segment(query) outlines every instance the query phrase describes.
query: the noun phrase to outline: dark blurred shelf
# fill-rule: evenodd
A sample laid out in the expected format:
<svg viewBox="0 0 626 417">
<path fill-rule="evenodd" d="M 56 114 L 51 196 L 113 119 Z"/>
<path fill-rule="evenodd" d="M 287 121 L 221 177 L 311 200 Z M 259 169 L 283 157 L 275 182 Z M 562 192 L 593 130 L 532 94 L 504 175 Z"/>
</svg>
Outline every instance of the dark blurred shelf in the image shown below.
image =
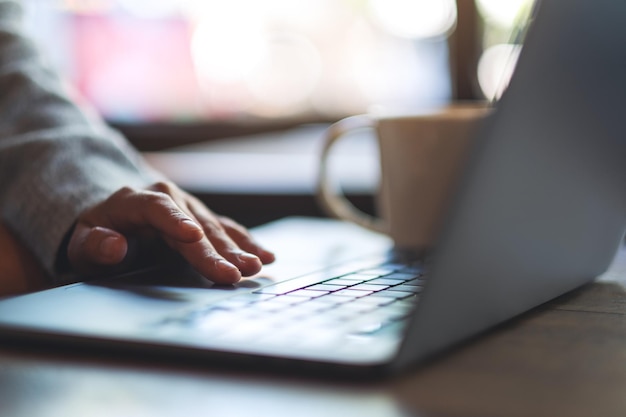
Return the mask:
<svg viewBox="0 0 626 417">
<path fill-rule="evenodd" d="M 326 215 L 321 209 L 312 195 L 292 194 L 271 195 L 233 194 L 213 194 L 201 193 L 196 195 L 209 207 L 215 212 L 232 218 L 247 227 L 253 227 L 289 216 L 326 217 Z M 367 213 L 374 214 L 374 200 L 372 195 L 349 195 L 348 199 L 356 206 Z"/>
<path fill-rule="evenodd" d="M 324 117 L 312 114 L 311 115 L 280 119 L 247 118 L 228 121 L 208 121 L 133 123 L 108 120 L 110 125 L 121 133 L 139 150 L 149 152 L 167 150 L 173 148 L 227 138 L 237 138 L 251 135 L 288 130 L 304 124 L 319 123 L 327 123 L 343 116 L 338 115 L 331 120 L 328 116 Z"/>
</svg>

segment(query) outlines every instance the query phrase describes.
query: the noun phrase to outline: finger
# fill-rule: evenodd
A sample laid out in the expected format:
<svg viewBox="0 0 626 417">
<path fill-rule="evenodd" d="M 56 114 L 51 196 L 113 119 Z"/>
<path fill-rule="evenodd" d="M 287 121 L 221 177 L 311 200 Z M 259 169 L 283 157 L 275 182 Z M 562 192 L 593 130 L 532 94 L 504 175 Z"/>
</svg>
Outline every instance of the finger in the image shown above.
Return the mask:
<svg viewBox="0 0 626 417">
<path fill-rule="evenodd" d="M 246 228 L 228 217 L 223 216 L 219 216 L 219 220 L 225 231 L 238 246 L 243 250 L 257 255 L 263 264 L 268 264 L 275 261 L 275 254 L 272 252 L 266 249 L 256 242 Z"/>
<path fill-rule="evenodd" d="M 177 241 L 165 240 L 169 245 L 186 259 L 193 268 L 205 277 L 218 284 L 233 284 L 237 282 L 241 279 L 242 275 L 238 267 L 234 265 L 219 254 L 206 238 L 198 242 L 186 243 Z"/>
<path fill-rule="evenodd" d="M 204 236 L 202 240 L 196 241 L 197 245 L 179 245 L 174 242 L 168 242 L 172 248 L 181 253 L 185 259 L 204 275 L 212 279 L 217 275 L 218 282 L 230 282 L 235 276 L 228 276 L 229 266 L 238 269 L 237 280 L 243 275 L 248 276 L 255 274 L 260 271 L 262 264 L 258 256 L 245 252 L 229 237 L 212 211 L 194 197 L 189 195 L 170 183 L 159 183 L 152 186 L 156 191 L 166 193 L 181 210 L 203 228 Z M 225 275 L 223 279 L 218 278 Z"/>
<path fill-rule="evenodd" d="M 142 190 L 136 191 L 129 188 L 123 188 L 116 193 L 85 216 L 85 220 L 96 226 L 104 226 L 124 233 L 128 231 L 133 232 L 139 229 L 148 229 L 153 228 L 160 234 L 170 239 L 185 242 L 194 242 L 200 240 L 204 235 L 202 227 L 181 209 L 169 195 L 159 192 Z"/>
<path fill-rule="evenodd" d="M 125 237 L 113 230 L 101 227 L 93 227 L 79 222 L 74 230 L 68 246 L 68 259 L 77 271 L 87 271 L 92 270 L 95 266 L 110 265 L 114 265 L 120 263 L 126 256 L 128 249 L 128 244 Z"/>
<path fill-rule="evenodd" d="M 249 253 L 242 249 L 231 237 L 225 230 L 217 216 L 198 199 L 184 192 L 172 183 L 162 182 L 153 185 L 151 188 L 155 190 L 169 195 L 178 206 L 193 219 L 202 226 L 203 230 L 208 241 L 203 243 L 205 250 L 215 250 L 225 259 L 237 267 L 241 273 L 245 276 L 256 274 L 261 268 L 263 262 L 256 253 Z M 273 259 L 273 254 L 264 253 L 257 250 L 263 254 L 266 261 Z M 245 230 L 241 225 L 239 227 L 244 235 Z M 251 248 L 255 245 L 247 245 Z"/>
<path fill-rule="evenodd" d="M 191 250 L 185 251 L 184 245 L 174 248 L 181 252 L 185 258 L 206 276 L 211 278 L 215 271 L 214 259 L 220 259 L 231 264 L 238 269 L 240 277 L 253 275 L 259 272 L 262 267 L 262 263 L 258 256 L 242 250 L 230 237 L 226 232 L 219 221 L 217 216 L 200 201 L 188 195 L 183 195 L 180 201 L 175 200 L 182 208 L 204 228 L 205 238 L 198 242 L 204 249 L 200 251 Z M 200 257 L 204 254 L 210 258 L 203 261 Z"/>
<path fill-rule="evenodd" d="M 238 268 L 242 275 L 247 276 L 253 275 L 260 271 L 262 267 L 262 262 L 256 254 L 247 252 L 240 247 L 228 234 L 216 216 L 199 201 L 189 200 L 188 209 L 192 214 L 204 228 L 204 232 L 211 246 L 224 258 Z"/>
</svg>

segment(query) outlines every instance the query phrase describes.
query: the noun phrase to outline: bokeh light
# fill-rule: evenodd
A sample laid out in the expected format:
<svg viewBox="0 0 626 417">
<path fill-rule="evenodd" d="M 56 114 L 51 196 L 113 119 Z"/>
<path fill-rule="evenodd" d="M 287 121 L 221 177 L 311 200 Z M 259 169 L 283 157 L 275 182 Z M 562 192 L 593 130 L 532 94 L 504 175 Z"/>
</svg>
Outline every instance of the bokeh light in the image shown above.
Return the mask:
<svg viewBox="0 0 626 417">
<path fill-rule="evenodd" d="M 521 11 L 526 7 L 532 5 L 532 0 L 476 0 L 477 5 L 479 10 L 485 19 L 497 25 L 509 28 L 514 25 Z"/>
<path fill-rule="evenodd" d="M 507 44 L 499 44 L 486 49 L 482 55 L 478 65 L 478 78 L 481 89 L 486 98 L 490 100 L 498 100 L 508 85 L 516 65 L 521 49 L 521 45 Z"/>
<path fill-rule="evenodd" d="M 529 22 L 530 14 L 534 0 L 476 0 L 479 11 L 485 21 L 483 44 L 484 50 L 479 62 L 477 73 L 480 88 L 487 99 L 496 100 L 500 97 L 508 85 L 515 68 L 521 48 L 525 31 Z"/>
<path fill-rule="evenodd" d="M 177 15 L 180 10 L 180 0 L 117 0 L 120 6 L 130 13 L 139 18 L 148 19 L 157 19 Z"/>
<path fill-rule="evenodd" d="M 455 0 L 369 0 L 369 6 L 374 17 L 386 31 L 397 36 L 409 38 L 426 38 L 440 36 L 445 34 L 452 29 L 456 22 L 457 12 Z"/>
<path fill-rule="evenodd" d="M 303 110 L 319 79 L 321 68 L 320 54 L 316 47 L 310 40 L 303 36 L 295 33 L 282 33 L 270 39 L 253 71 L 249 72 L 246 77 L 247 86 L 252 95 L 263 107 L 259 110 L 266 116 L 274 116 L 282 114 L 296 113 Z"/>
<path fill-rule="evenodd" d="M 203 78 L 215 81 L 232 81 L 240 79 L 254 68 L 263 54 L 262 50 L 265 46 L 258 36 L 250 36 L 255 33 L 253 28 L 242 31 L 228 29 L 224 30 L 208 22 L 203 22 L 197 26 L 192 39 L 191 46 L 192 56 L 199 75 Z"/>
</svg>

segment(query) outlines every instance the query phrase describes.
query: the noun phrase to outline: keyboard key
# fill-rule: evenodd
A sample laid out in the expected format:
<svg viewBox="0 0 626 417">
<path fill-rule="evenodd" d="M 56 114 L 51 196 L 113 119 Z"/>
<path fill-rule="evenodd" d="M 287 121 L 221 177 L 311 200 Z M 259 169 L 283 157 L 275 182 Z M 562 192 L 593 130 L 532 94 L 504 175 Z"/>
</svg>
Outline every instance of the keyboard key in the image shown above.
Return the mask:
<svg viewBox="0 0 626 417">
<path fill-rule="evenodd" d="M 410 292 L 414 294 L 420 293 L 423 289 L 423 287 L 422 286 L 418 286 L 403 284 L 400 285 L 392 287 L 393 291 L 403 291 Z"/>
<path fill-rule="evenodd" d="M 276 312 L 290 308 L 289 304 L 284 302 L 280 302 L 273 299 L 253 304 L 246 309 L 253 312 L 257 311 Z"/>
<path fill-rule="evenodd" d="M 307 301 L 307 299 L 303 297 L 289 294 L 284 294 L 286 295 L 281 295 L 273 297 L 270 301 L 273 302 L 277 303 L 292 304 L 297 304 L 302 303 Z"/>
<path fill-rule="evenodd" d="M 398 269 L 395 267 L 386 267 L 382 266 L 384 267 L 370 268 L 358 271 L 357 274 L 361 275 L 376 276 L 378 277 L 387 275 L 396 271 Z"/>
<path fill-rule="evenodd" d="M 331 317 L 335 320 L 340 323 L 345 323 L 350 321 L 361 316 L 363 311 L 358 311 L 354 309 L 349 309 L 343 308 L 349 304 L 345 304 L 338 307 L 324 312 L 323 314 L 327 315 Z"/>
<path fill-rule="evenodd" d="M 379 306 L 373 303 L 360 303 L 356 301 L 352 302 L 348 302 L 337 306 L 333 311 L 345 311 L 355 313 L 362 313 L 371 311 L 379 307 Z"/>
<path fill-rule="evenodd" d="M 397 279 L 405 281 L 408 281 L 416 278 L 416 275 L 412 273 L 396 272 L 390 274 L 385 276 L 385 278 L 390 279 Z"/>
<path fill-rule="evenodd" d="M 310 290 L 323 291 L 327 291 L 331 292 L 340 290 L 345 288 L 349 285 L 338 285 L 330 284 L 327 282 L 323 284 L 318 284 L 311 286 L 305 288 L 305 289 Z"/>
<path fill-rule="evenodd" d="M 416 295 L 412 292 L 402 291 L 394 291 L 395 287 L 386 290 L 384 290 L 376 294 L 378 294 L 383 295 L 387 297 L 390 297 L 398 299 L 402 299 L 414 296 Z"/>
<path fill-rule="evenodd" d="M 266 294 L 248 293 L 244 293 L 246 294 L 242 294 L 228 298 L 227 301 L 245 301 L 254 302 L 261 301 L 267 299 L 272 298 L 276 295 L 272 294 Z"/>
<path fill-rule="evenodd" d="M 356 299 L 353 303 L 357 303 L 365 305 L 384 306 L 396 302 L 398 298 L 387 296 L 381 296 L 380 293 L 375 293 L 375 294 L 360 298 Z"/>
<path fill-rule="evenodd" d="M 329 309 L 335 308 L 335 304 L 325 303 L 316 303 L 307 301 L 307 302 L 291 306 L 288 311 L 288 316 L 293 319 L 297 319 L 309 316 L 316 313 L 325 311 Z"/>
<path fill-rule="evenodd" d="M 385 285 L 391 286 L 392 285 L 398 285 L 404 283 L 405 283 L 405 281 L 401 279 L 378 278 L 377 278 L 365 282 L 368 284 Z"/>
<path fill-rule="evenodd" d="M 336 305 L 348 302 L 352 300 L 346 296 L 336 295 L 336 293 L 330 293 L 330 294 L 320 297 L 312 299 L 307 301 L 306 304 L 327 305 Z"/>
<path fill-rule="evenodd" d="M 349 279 L 365 281 L 375 278 L 381 277 L 389 273 L 383 274 L 379 272 L 374 272 L 370 273 L 366 271 L 360 271 L 352 274 L 341 277 L 342 278 L 348 278 L 349 276 Z"/>
<path fill-rule="evenodd" d="M 335 285 L 344 286 L 349 286 L 356 285 L 365 281 L 362 278 L 356 279 L 335 278 L 324 282 L 323 284 Z"/>
<path fill-rule="evenodd" d="M 350 288 L 350 289 L 354 290 L 358 290 L 377 291 L 383 290 L 389 287 L 389 285 L 384 285 L 365 283 L 367 284 L 359 284 Z"/>
<path fill-rule="evenodd" d="M 254 294 L 284 294 L 299 289 L 312 285 L 314 285 L 326 280 L 331 279 L 336 277 L 336 275 L 324 276 L 321 274 L 313 274 L 298 278 L 289 280 L 267 286 L 255 291 Z"/>
<path fill-rule="evenodd" d="M 313 298 L 320 297 L 329 293 L 329 291 L 322 291 L 303 289 L 300 289 L 287 293 L 292 296 L 304 297 Z"/>
<path fill-rule="evenodd" d="M 349 281 L 362 281 L 367 278 L 367 276 L 359 275 L 355 272 L 350 273 L 339 277 L 334 278 Z"/>
<path fill-rule="evenodd" d="M 340 291 L 333 293 L 334 295 L 350 297 L 354 297 L 357 298 L 366 296 L 372 293 L 374 291 L 356 290 L 349 289 L 345 289 Z"/>
</svg>

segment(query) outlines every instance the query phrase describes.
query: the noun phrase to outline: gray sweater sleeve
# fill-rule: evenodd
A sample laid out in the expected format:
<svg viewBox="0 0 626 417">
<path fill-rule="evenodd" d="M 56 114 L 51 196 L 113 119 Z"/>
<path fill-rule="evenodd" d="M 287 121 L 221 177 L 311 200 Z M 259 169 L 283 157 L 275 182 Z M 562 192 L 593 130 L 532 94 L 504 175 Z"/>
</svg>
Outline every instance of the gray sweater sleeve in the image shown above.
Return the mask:
<svg viewBox="0 0 626 417">
<path fill-rule="evenodd" d="M 123 186 L 142 187 L 162 178 L 144 164 L 136 151 L 119 135 L 106 126 L 102 121 L 84 111 L 70 99 L 62 83 L 44 63 L 33 44 L 21 32 L 21 8 L 15 1 L 0 0 L 0 218 L 31 250 L 52 277 L 56 276 L 55 263 L 59 247 L 64 237 L 82 211 L 103 200 Z"/>
</svg>

